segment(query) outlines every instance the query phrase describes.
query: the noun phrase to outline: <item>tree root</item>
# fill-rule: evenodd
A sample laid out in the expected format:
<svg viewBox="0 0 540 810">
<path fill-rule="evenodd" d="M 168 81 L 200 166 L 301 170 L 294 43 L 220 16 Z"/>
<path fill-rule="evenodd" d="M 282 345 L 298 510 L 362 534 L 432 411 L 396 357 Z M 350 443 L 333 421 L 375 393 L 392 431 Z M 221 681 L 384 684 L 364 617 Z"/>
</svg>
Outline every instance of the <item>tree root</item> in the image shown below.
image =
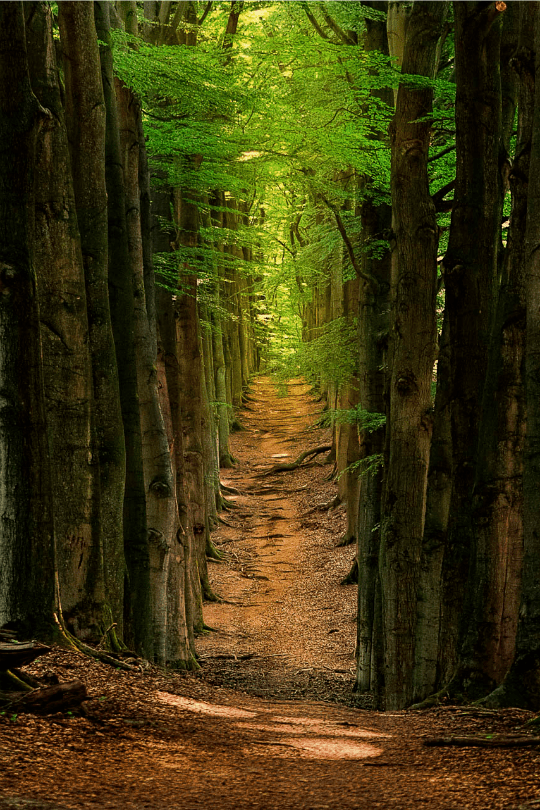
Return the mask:
<svg viewBox="0 0 540 810">
<path fill-rule="evenodd" d="M 237 489 L 233 487 L 231 487 L 220 482 L 220 487 L 221 491 L 226 493 L 228 494 L 239 495 L 241 494 L 240 490 Z"/>
<path fill-rule="evenodd" d="M 356 536 L 349 532 L 345 532 L 335 546 L 336 548 L 347 547 L 354 544 L 356 541 Z"/>
<path fill-rule="evenodd" d="M 208 536 L 206 542 L 205 554 L 206 558 L 219 562 L 223 562 L 224 556 L 216 547 L 212 541 Z"/>
<path fill-rule="evenodd" d="M 231 501 L 228 499 L 221 496 L 220 503 L 221 501 L 221 507 L 224 509 L 229 510 L 238 508 L 238 506 L 235 502 Z"/>
<path fill-rule="evenodd" d="M 219 464 L 220 468 L 230 469 L 235 466 L 235 461 L 232 455 L 228 452 L 224 453 L 220 456 Z"/>
<path fill-rule="evenodd" d="M 60 611 L 60 620 L 56 613 L 53 614 L 56 623 L 64 640 L 73 649 L 81 654 L 98 660 L 120 669 L 131 672 L 140 672 L 140 667 L 127 663 L 116 656 L 91 647 L 72 635 L 67 628 Z M 133 658 L 138 658 L 134 653 Z"/>
<path fill-rule="evenodd" d="M 341 585 L 358 584 L 359 578 L 358 580 L 359 574 L 358 561 L 356 556 L 349 572 L 340 582 Z"/>
<path fill-rule="evenodd" d="M 276 464 L 269 470 L 260 474 L 262 477 L 274 474 L 279 472 L 294 471 L 303 464 L 303 462 L 319 454 L 326 452 L 331 449 L 331 445 L 322 445 L 304 452 L 298 456 L 294 462 Z"/>
<path fill-rule="evenodd" d="M 327 511 L 336 509 L 342 502 L 340 497 L 337 494 L 334 498 L 327 502 L 324 502 L 316 505 L 302 515 L 303 517 L 318 511 Z"/>
</svg>

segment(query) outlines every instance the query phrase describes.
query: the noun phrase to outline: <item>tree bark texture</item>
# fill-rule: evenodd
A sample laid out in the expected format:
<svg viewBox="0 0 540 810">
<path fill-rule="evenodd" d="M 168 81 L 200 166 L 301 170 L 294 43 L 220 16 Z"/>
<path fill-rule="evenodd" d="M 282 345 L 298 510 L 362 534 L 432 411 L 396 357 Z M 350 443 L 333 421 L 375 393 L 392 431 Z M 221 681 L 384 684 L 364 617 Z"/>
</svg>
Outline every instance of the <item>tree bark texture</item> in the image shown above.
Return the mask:
<svg viewBox="0 0 540 810">
<path fill-rule="evenodd" d="M 112 68 L 112 56 L 109 45 L 110 31 L 109 5 L 96 3 L 96 19 L 99 29 L 99 38 L 105 44 L 101 46 L 101 66 L 106 113 L 106 141 L 105 162 L 108 205 L 108 258 L 109 266 L 108 287 L 112 326 L 118 371 L 119 391 L 125 449 L 125 489 L 123 501 L 123 545 L 126 564 L 126 586 L 124 600 L 125 635 L 130 644 L 147 657 L 152 658 L 149 557 L 147 532 L 141 430 L 134 337 L 134 307 L 133 258 L 130 252 L 126 207 L 126 182 L 120 133 L 121 123 Z M 140 265 L 142 269 L 142 252 L 140 233 L 138 241 Z M 135 165 L 135 181 L 138 185 L 137 159 Z M 138 153 L 138 141 L 130 154 Z"/>
<path fill-rule="evenodd" d="M 474 555 L 470 571 L 471 608 L 457 673 L 450 688 L 461 688 L 469 697 L 478 698 L 489 692 L 502 681 L 513 660 L 518 615 L 523 542 L 523 447 L 526 423 L 524 364 L 526 327 L 525 272 L 525 246 L 529 176 L 534 100 L 533 56 L 534 52 L 534 7 L 523 3 L 520 9 L 522 27 L 520 46 L 513 63 L 520 73 L 518 132 L 515 157 L 509 178 L 512 191 L 512 211 L 496 304 L 484 391 L 475 486 L 473 494 L 473 513 L 475 529 Z"/>
<path fill-rule="evenodd" d="M 534 38 L 535 55 L 525 49 L 519 55 L 529 76 L 522 77 L 523 81 L 530 81 L 535 76 L 531 152 L 530 157 L 525 252 L 526 256 L 525 281 L 527 332 L 525 359 L 527 422 L 524 452 L 523 485 L 523 522 L 524 540 L 521 596 L 515 658 L 502 684 L 483 701 L 486 706 L 516 706 L 538 711 L 540 707 L 540 580 L 538 576 L 538 561 L 540 557 L 540 534 L 538 522 L 538 493 L 540 477 L 540 181 L 540 3 L 532 2 L 527 4 L 527 12 L 534 18 Z M 534 73 L 526 63 L 534 58 Z"/>
<path fill-rule="evenodd" d="M 28 21 L 26 33 L 33 89 L 40 104 L 51 112 L 51 125 L 41 130 L 37 145 L 35 195 L 35 261 L 39 269 L 38 285 L 47 425 L 54 504 L 56 552 L 60 597 L 64 618 L 78 636 L 101 638 L 108 616 L 103 616 L 105 591 L 100 513 L 99 466 L 92 463 L 93 443 L 93 387 L 84 271 L 71 173 L 71 163 L 54 47 L 51 10 L 46 2 L 37 2 L 24 5 Z"/>
<path fill-rule="evenodd" d="M 456 26 L 456 181 L 449 242 L 443 265 L 449 330 L 450 410 L 451 416 L 453 485 L 442 577 L 442 607 L 439 664 L 440 678 L 446 681 L 452 674 L 456 663 L 471 552 L 474 543 L 473 490 L 477 467 L 481 406 L 486 374 L 498 270 L 499 235 L 502 198 L 499 167 L 501 127 L 501 92 L 499 66 L 502 17 L 495 5 L 468 1 L 454 3 Z"/>
<path fill-rule="evenodd" d="M 108 223 L 105 165 L 106 116 L 93 4 L 67 1 L 59 4 L 59 19 L 61 43 L 64 55 L 65 95 L 65 115 L 70 148 L 73 182 L 85 276 L 94 398 L 94 443 L 93 462 L 99 465 L 100 510 L 107 598 L 120 633 L 122 634 L 124 557 L 123 552 L 123 509 L 125 466 L 125 452 L 116 355 L 112 329 L 108 285 Z"/>
<path fill-rule="evenodd" d="M 0 159 L 0 401 L 0 624 L 18 620 L 25 633 L 46 636 L 51 633 L 54 592 L 54 534 L 52 495 L 46 429 L 38 302 L 33 254 L 34 236 L 34 179 L 37 139 L 41 127 L 51 124 L 51 114 L 40 106 L 31 88 L 25 34 L 24 8 L 22 3 L 11 2 L 0 5 L 0 133 L 2 148 Z"/>
<path fill-rule="evenodd" d="M 385 384 L 385 371 L 388 345 L 391 268 L 391 257 L 389 252 L 380 259 L 373 254 L 373 244 L 386 238 L 391 229 L 391 205 L 374 201 L 373 180 L 366 175 L 360 181 L 361 257 L 362 274 L 376 278 L 377 288 L 363 280 L 359 279 L 358 322 L 358 369 L 359 399 L 364 411 L 381 414 L 386 413 Z M 359 692 L 373 691 L 379 704 L 384 683 L 382 648 L 379 564 L 381 508 L 384 469 L 379 465 L 373 467 L 368 464 L 368 469 L 362 470 L 359 490 L 357 540 L 358 584 L 357 667 L 355 687 Z M 360 459 L 366 459 L 383 455 L 385 443 L 385 427 L 370 432 L 360 427 Z M 366 19 L 365 50 L 388 53 L 388 40 L 385 22 Z M 392 90 L 371 90 L 373 95 L 391 107 L 393 103 Z M 386 11 L 387 3 L 374 1 L 364 4 L 379 11 Z M 378 140 L 386 136 L 376 131 L 372 136 Z"/>
<path fill-rule="evenodd" d="M 429 191 L 427 168 L 431 122 L 416 120 L 430 114 L 432 101 L 432 90 L 400 84 L 395 117 L 391 131 L 392 153 L 392 196 L 396 245 L 396 274 L 392 280 L 394 297 L 391 348 L 390 408 L 387 428 L 389 440 L 389 464 L 386 475 L 381 532 L 381 553 L 380 562 L 385 650 L 386 708 L 403 708 L 412 701 L 417 594 L 432 421 L 431 386 L 436 347 L 436 272 L 438 233 L 434 206 Z M 437 47 L 448 5 L 440 2 L 414 3 L 409 21 L 402 72 L 433 77 L 436 65 Z"/>
</svg>

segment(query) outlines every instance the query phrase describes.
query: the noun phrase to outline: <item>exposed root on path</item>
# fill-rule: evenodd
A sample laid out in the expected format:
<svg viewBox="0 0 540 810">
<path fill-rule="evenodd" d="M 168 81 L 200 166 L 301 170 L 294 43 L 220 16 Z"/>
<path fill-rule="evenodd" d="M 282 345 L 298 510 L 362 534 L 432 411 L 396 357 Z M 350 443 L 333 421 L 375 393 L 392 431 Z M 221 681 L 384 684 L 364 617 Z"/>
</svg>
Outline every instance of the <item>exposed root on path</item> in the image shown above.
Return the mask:
<svg viewBox="0 0 540 810">
<path fill-rule="evenodd" d="M 331 449 L 331 445 L 323 445 L 316 447 L 302 453 L 292 462 L 287 463 L 287 462 L 276 464 L 272 468 L 261 475 L 266 476 L 281 472 L 293 471 L 297 469 L 306 461 L 316 455 L 326 452 Z"/>
</svg>

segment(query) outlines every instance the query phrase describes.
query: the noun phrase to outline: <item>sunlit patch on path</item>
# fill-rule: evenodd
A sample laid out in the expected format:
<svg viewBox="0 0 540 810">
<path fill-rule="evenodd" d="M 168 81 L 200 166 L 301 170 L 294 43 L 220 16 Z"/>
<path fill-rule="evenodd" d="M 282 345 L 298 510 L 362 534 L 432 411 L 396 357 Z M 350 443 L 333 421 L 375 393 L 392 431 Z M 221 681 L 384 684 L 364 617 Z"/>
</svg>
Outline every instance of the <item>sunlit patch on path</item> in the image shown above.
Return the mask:
<svg viewBox="0 0 540 810">
<path fill-rule="evenodd" d="M 254 713 L 249 711 L 233 707 L 221 705 L 211 704 L 163 692 L 156 692 L 158 699 L 170 705 L 196 713 L 222 717 L 243 718 L 255 717 Z"/>
</svg>

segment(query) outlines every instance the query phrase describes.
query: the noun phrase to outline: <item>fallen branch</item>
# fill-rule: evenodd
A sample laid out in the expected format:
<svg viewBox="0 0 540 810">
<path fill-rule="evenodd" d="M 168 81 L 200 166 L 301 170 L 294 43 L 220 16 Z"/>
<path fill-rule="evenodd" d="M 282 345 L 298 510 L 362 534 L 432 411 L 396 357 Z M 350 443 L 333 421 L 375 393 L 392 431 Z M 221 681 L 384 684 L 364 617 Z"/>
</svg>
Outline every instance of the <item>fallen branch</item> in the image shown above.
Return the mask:
<svg viewBox="0 0 540 810">
<path fill-rule="evenodd" d="M 18 712 L 28 712 L 40 714 L 49 714 L 66 711 L 80 706 L 82 702 L 88 699 L 85 685 L 79 679 L 69 682 L 23 692 L 9 693 L 0 693 L 0 704 Z"/>
<path fill-rule="evenodd" d="M 260 475 L 264 476 L 270 475 L 278 472 L 293 471 L 302 465 L 304 461 L 317 455 L 331 450 L 332 445 L 321 445 L 304 452 L 298 456 L 296 460 L 292 462 L 276 464 L 269 470 Z"/>
<path fill-rule="evenodd" d="M 25 643 L 0 643 L 0 671 L 5 670 L 11 670 L 31 663 L 40 656 L 50 652 L 51 647 L 34 642 L 29 642 Z"/>
<path fill-rule="evenodd" d="M 445 746 L 495 748 L 540 746 L 540 737 L 535 737 L 523 735 L 517 736 L 471 737 L 467 736 L 459 737 L 444 737 L 424 738 L 422 742 L 426 746 L 434 747 Z"/>
</svg>

